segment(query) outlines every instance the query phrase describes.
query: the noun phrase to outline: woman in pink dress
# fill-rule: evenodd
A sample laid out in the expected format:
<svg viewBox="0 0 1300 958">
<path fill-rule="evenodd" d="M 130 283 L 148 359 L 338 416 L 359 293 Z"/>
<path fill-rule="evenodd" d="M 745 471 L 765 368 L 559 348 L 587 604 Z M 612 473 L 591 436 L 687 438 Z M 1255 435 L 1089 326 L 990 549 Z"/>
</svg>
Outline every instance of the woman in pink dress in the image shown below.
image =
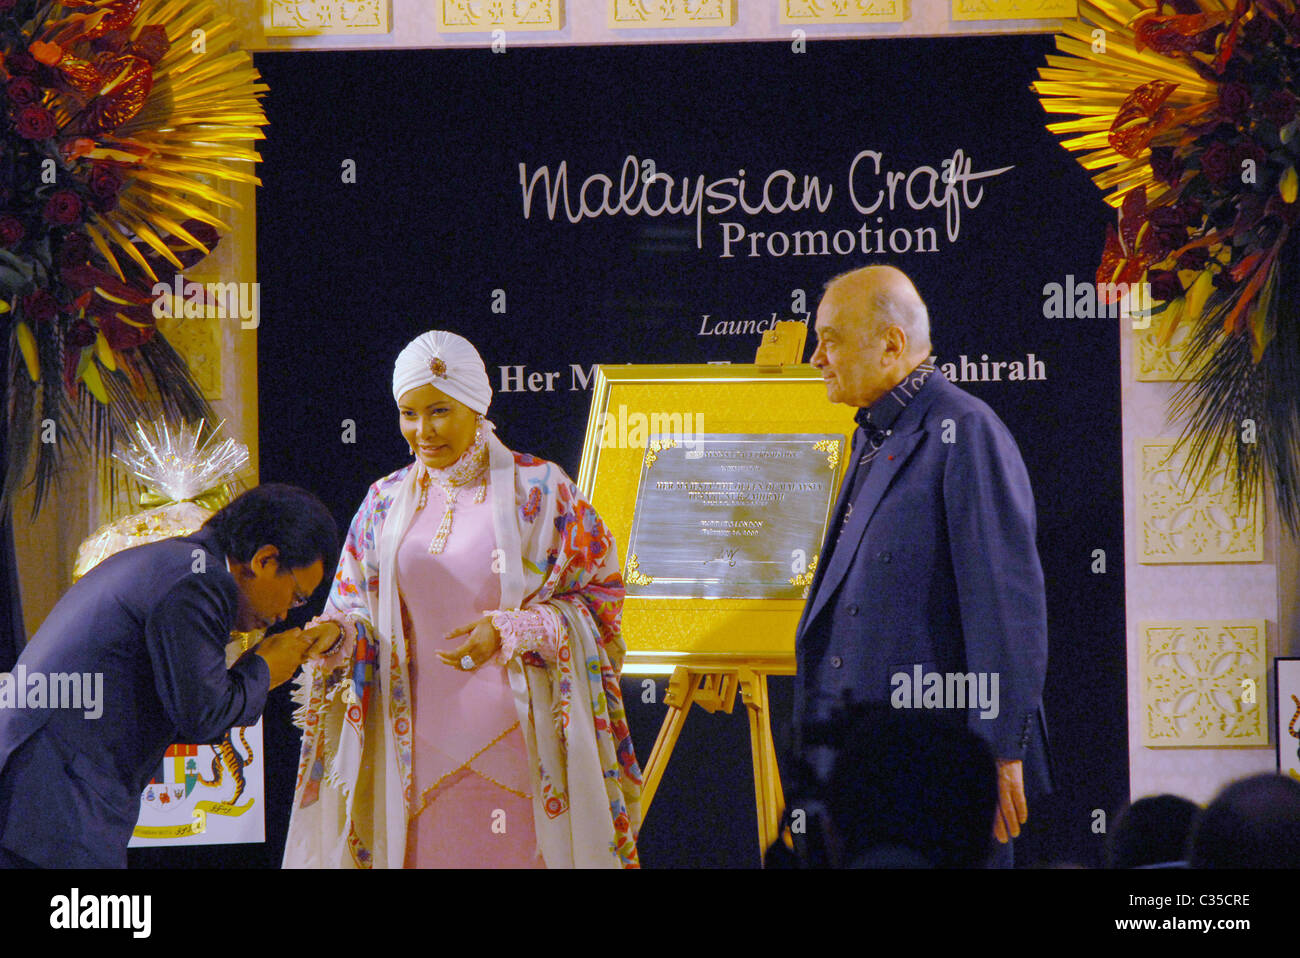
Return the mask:
<svg viewBox="0 0 1300 958">
<path fill-rule="evenodd" d="M 637 867 L 640 779 L 618 687 L 625 648 L 619 630 L 623 589 L 614 542 L 597 514 L 557 465 L 505 449 L 486 417 L 492 388 L 475 347 L 455 334 L 437 331 L 421 335 L 403 350 L 396 363 L 393 387 L 402 432 L 415 461 L 373 484 L 351 525 L 326 609 L 311 628 L 336 644 L 304 669 L 298 681 L 296 722 L 304 732 L 285 867 Z"/>
</svg>

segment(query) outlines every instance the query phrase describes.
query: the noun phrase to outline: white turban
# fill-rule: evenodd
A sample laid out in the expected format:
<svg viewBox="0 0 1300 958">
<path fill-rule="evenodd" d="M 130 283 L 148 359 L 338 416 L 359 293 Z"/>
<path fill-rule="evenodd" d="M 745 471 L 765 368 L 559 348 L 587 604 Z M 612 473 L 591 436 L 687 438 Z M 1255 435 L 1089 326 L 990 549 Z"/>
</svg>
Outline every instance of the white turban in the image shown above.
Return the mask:
<svg viewBox="0 0 1300 958">
<path fill-rule="evenodd" d="M 408 391 L 428 384 L 480 414 L 486 414 L 492 397 L 492 391 L 484 363 L 474 346 L 461 336 L 447 331 L 430 331 L 419 336 L 405 347 L 396 360 L 393 379 L 393 394 L 396 402 Z"/>
</svg>

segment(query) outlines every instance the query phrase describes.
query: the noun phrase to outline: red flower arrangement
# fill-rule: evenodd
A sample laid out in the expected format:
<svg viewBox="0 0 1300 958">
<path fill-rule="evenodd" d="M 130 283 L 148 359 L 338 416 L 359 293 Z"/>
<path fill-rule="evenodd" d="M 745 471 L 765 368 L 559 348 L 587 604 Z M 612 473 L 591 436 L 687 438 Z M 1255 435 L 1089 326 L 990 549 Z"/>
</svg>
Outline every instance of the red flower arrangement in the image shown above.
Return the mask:
<svg viewBox="0 0 1300 958">
<path fill-rule="evenodd" d="M 0 330 L 9 342 L 7 429 L 0 511 L 6 510 L 35 453 L 37 507 L 66 449 L 86 449 L 104 456 L 136 420 L 158 417 L 214 421 L 210 408 L 183 361 L 156 331 L 153 289 L 206 256 L 227 226 L 215 212 L 234 203 L 212 185 L 221 181 L 257 182 L 237 165 L 259 159 L 245 144 L 261 137 L 260 84 L 247 54 L 231 53 L 237 31 L 204 0 L 0 0 Z M 71 442 L 36 443 L 36 424 L 48 417 Z M 201 62 L 222 63 L 217 79 Z"/>
<path fill-rule="evenodd" d="M 1265 474 L 1270 478 L 1285 522 L 1300 532 L 1300 243 L 1297 238 L 1300 143 L 1300 8 L 1291 0 L 1161 0 L 1128 21 L 1118 21 L 1113 9 L 1085 0 L 1080 5 L 1080 23 L 1058 39 L 1058 47 L 1077 58 L 1051 57 L 1035 86 L 1047 111 L 1081 114 L 1086 118 L 1048 126 L 1058 133 L 1084 134 L 1065 141 L 1067 148 L 1091 151 L 1080 160 L 1089 169 L 1113 167 L 1094 176 L 1099 185 L 1115 189 L 1108 201 L 1119 207 L 1116 226 L 1109 227 L 1097 275 L 1098 288 L 1113 290 L 1146 280 L 1157 305 L 1150 311 L 1162 345 L 1185 323 L 1191 330 L 1180 373 L 1189 381 L 1174 397 L 1171 414 L 1186 421 L 1178 446 L 1187 446 L 1189 469 L 1198 483 L 1207 481 L 1225 457 L 1235 466 L 1240 496 L 1254 496 Z M 1125 96 L 1117 112 L 1104 105 L 1116 93 Z"/>
</svg>

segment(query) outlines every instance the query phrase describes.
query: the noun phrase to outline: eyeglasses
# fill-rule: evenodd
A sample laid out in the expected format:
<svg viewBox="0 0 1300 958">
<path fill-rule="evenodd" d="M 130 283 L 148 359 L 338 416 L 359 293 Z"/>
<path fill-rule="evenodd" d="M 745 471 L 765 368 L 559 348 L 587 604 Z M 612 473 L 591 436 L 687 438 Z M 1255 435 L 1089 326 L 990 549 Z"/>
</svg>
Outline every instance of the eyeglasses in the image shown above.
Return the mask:
<svg viewBox="0 0 1300 958">
<path fill-rule="evenodd" d="M 306 604 L 311 598 L 310 594 L 305 594 L 302 589 L 292 569 L 286 569 L 294 584 L 294 600 L 291 608 L 296 609 Z"/>
</svg>

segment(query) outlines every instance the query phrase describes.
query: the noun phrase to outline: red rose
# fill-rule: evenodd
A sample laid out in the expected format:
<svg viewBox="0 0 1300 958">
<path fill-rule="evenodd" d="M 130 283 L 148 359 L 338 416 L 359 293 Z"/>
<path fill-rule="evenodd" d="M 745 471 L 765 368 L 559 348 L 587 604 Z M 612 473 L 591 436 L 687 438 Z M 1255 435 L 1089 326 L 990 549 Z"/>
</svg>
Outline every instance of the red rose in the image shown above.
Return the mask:
<svg viewBox="0 0 1300 958">
<path fill-rule="evenodd" d="M 1222 141 L 1215 141 L 1206 148 L 1201 157 L 1201 170 L 1211 182 L 1218 186 L 1226 186 L 1228 182 L 1236 177 L 1238 171 L 1233 169 L 1232 162 L 1232 150 Z"/>
<path fill-rule="evenodd" d="M 79 221 L 83 208 L 83 204 L 79 196 L 71 190 L 63 189 L 55 191 L 50 197 L 43 212 L 45 220 L 53 225 L 60 226 L 65 226 Z"/>
<path fill-rule="evenodd" d="M 1267 151 L 1251 138 L 1246 138 L 1236 143 L 1233 149 L 1233 166 L 1239 171 L 1244 172 L 1246 159 L 1254 161 L 1254 171 L 1257 183 L 1263 171 L 1263 167 L 1268 158 Z"/>
<path fill-rule="evenodd" d="M 1187 234 L 1183 210 L 1176 206 L 1160 206 L 1149 211 L 1147 218 L 1150 228 L 1147 235 L 1147 245 L 1153 260 L 1161 260 L 1186 242 Z"/>
<path fill-rule="evenodd" d="M 100 209 L 111 209 L 116 203 L 116 198 L 124 183 L 123 177 L 115 164 L 104 162 L 95 162 L 88 178 L 88 186 L 93 197 L 100 202 L 95 205 Z"/>
<path fill-rule="evenodd" d="M 30 75 L 36 71 L 37 63 L 35 59 L 31 54 L 24 50 L 11 53 L 4 59 L 4 65 L 11 76 L 22 75 Z"/>
<path fill-rule="evenodd" d="M 1177 204 L 1183 214 L 1184 221 L 1190 226 L 1194 228 L 1198 226 L 1204 214 L 1204 209 L 1202 203 L 1194 197 L 1189 196 L 1185 196 Z"/>
<path fill-rule="evenodd" d="M 1266 98 L 1261 106 L 1261 114 L 1269 121 L 1279 126 L 1284 126 L 1296 117 L 1297 111 L 1297 98 L 1288 90 L 1275 90 Z"/>
<path fill-rule="evenodd" d="M 1173 185 L 1177 184 L 1182 172 L 1182 165 L 1175 157 L 1173 147 L 1155 147 L 1151 149 L 1150 162 L 1154 177 L 1157 181 Z"/>
<path fill-rule="evenodd" d="M 1251 103 L 1250 89 L 1240 82 L 1231 82 L 1223 85 L 1219 92 L 1219 113 L 1235 122 L 1245 117 Z"/>
<path fill-rule="evenodd" d="M 39 103 L 42 98 L 42 91 L 29 76 L 18 76 L 7 83 L 6 92 L 10 101 L 17 106 L 26 106 Z"/>
<path fill-rule="evenodd" d="M 35 323 L 48 322 L 58 313 L 59 304 L 48 290 L 41 288 L 23 298 L 23 312 L 25 318 Z"/>
<path fill-rule="evenodd" d="M 71 232 L 65 236 L 59 250 L 58 259 L 58 265 L 62 268 L 70 268 L 80 266 L 86 263 L 90 254 L 91 245 L 89 239 L 83 234 L 79 232 Z"/>
<path fill-rule="evenodd" d="M 1208 250 L 1202 246 L 1187 250 L 1178 257 L 1177 264 L 1177 269 L 1201 271 L 1208 262 Z"/>
<path fill-rule="evenodd" d="M 0 217 L 0 247 L 11 248 L 25 236 L 25 227 L 19 219 L 7 214 Z"/>
<path fill-rule="evenodd" d="M 33 104 L 22 108 L 19 112 L 16 119 L 16 130 L 21 137 L 32 140 L 47 139 L 55 134 L 57 127 L 52 113 L 43 106 Z"/>
<path fill-rule="evenodd" d="M 1164 270 L 1149 270 L 1147 278 L 1150 285 L 1152 298 L 1162 301 L 1169 301 L 1181 296 L 1183 292 L 1181 284 L 1175 272 Z"/>
</svg>

